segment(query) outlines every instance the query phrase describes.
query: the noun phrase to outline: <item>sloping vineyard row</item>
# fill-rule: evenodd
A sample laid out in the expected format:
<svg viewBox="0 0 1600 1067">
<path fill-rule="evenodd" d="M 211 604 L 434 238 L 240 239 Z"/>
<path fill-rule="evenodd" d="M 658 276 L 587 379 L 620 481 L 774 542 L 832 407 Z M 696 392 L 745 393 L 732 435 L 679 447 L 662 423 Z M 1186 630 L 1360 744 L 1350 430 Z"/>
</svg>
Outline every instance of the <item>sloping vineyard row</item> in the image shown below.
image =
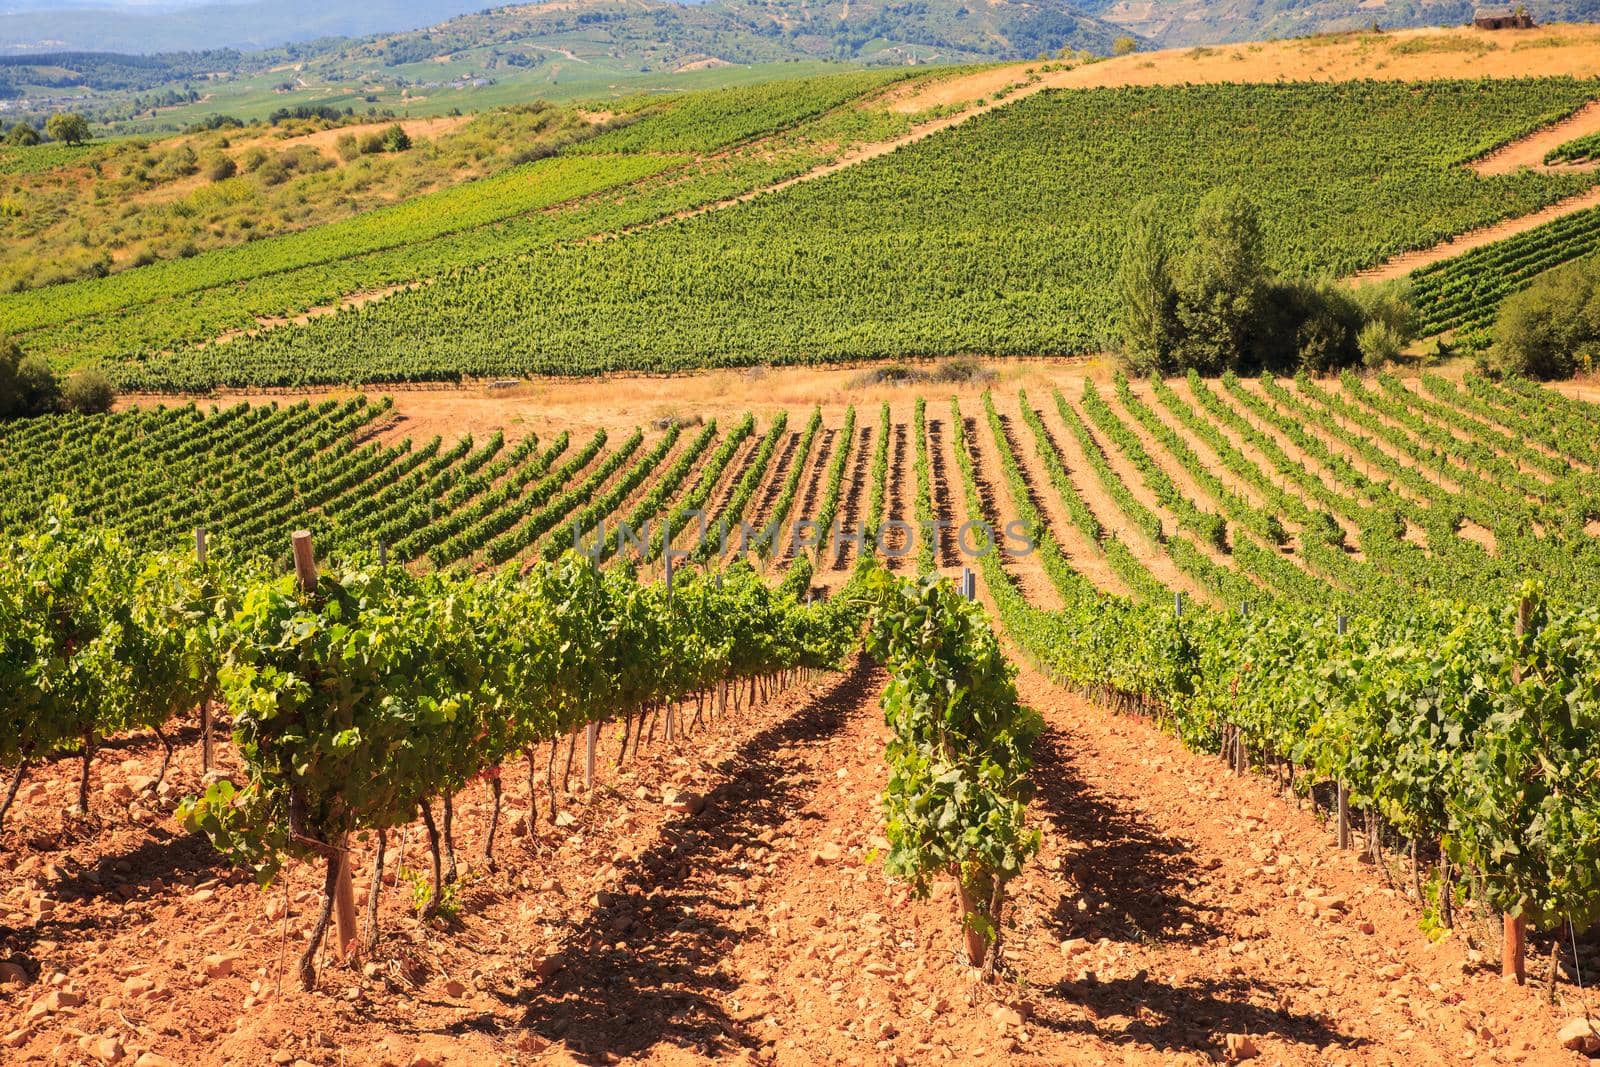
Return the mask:
<svg viewBox="0 0 1600 1067">
<path fill-rule="evenodd" d="M 1420 269 L 1410 276 L 1419 331 L 1426 336 L 1455 330 L 1458 343 L 1471 351 L 1487 347 L 1487 332 L 1503 299 L 1523 288 L 1537 276 L 1561 264 L 1591 254 L 1600 242 L 1600 208 L 1590 208 Z"/>
<path fill-rule="evenodd" d="M 681 153 L 562 155 L 340 223 L 114 275 L 0 298 L 0 329 L 21 334 L 24 345 L 64 363 L 102 362 L 125 384 L 187 389 L 199 384 L 145 376 L 138 361 L 147 354 L 257 327 L 257 320 L 338 302 L 346 296 L 472 270 L 482 263 L 510 260 L 538 246 L 623 230 L 745 193 L 801 173 L 861 140 L 894 136 L 909 127 L 909 117 L 853 104 L 855 97 L 908 72 L 888 72 L 875 76 L 844 75 L 786 82 L 788 125 L 803 113 L 812 116 L 763 140 L 760 151 L 749 150 L 697 161 Z M 694 96 L 648 111 L 632 129 L 655 131 Z M 743 90 L 711 92 L 700 106 L 735 111 L 722 95 L 749 103 Z M 718 145 L 744 137 L 741 126 L 708 133 Z M 227 352 L 212 349 L 210 357 L 229 363 Z M 353 372 L 350 381 L 372 380 L 372 376 Z"/>
<path fill-rule="evenodd" d="M 1115 298 L 1111 277 L 1121 238 L 1117 222 L 1147 195 L 1162 194 L 1177 220 L 1211 187 L 1249 187 L 1260 201 L 1267 255 L 1274 267 L 1292 274 L 1343 274 L 1477 226 L 1526 213 L 1591 186 L 1594 175 L 1525 172 L 1483 179 L 1459 162 L 1581 105 L 1597 91 L 1593 83 L 1546 78 L 1532 81 L 1207 86 L 1042 92 L 875 159 L 734 207 L 602 242 L 549 243 L 372 304 L 207 351 L 181 349 L 120 371 L 126 382 L 152 389 L 600 372 L 963 353 L 1072 353 L 1099 349 Z M 825 227 L 795 226 L 795 219 L 827 220 Z"/>
<path fill-rule="evenodd" d="M 1335 618 L 1322 602 L 1275 598 L 1245 613 L 1106 595 L 1070 569 L 1047 532 L 1038 541 L 1066 608 L 1046 612 L 1029 603 L 998 552 L 978 561 L 1001 618 L 1014 639 L 1060 683 L 1155 717 L 1198 751 L 1221 752 L 1236 770 L 1255 766 L 1282 782 L 1333 783 L 1365 820 L 1375 849 L 1391 833 L 1423 857 L 1437 855 L 1443 922 L 1451 922 L 1451 891 L 1468 892 L 1520 929 L 1525 923 L 1560 935 L 1568 922 L 1583 928 L 1600 913 L 1600 894 L 1589 871 L 1600 853 L 1600 792 L 1587 769 L 1600 757 L 1600 672 L 1595 661 L 1600 615 L 1592 604 L 1561 604 L 1536 583 L 1522 584 L 1511 599 L 1437 601 L 1421 596 Z M 981 471 L 957 401 L 951 401 L 958 459 L 970 514 L 986 514 L 980 482 L 996 473 Z M 1002 432 L 994 436 L 1012 502 L 1026 500 L 1025 475 Z"/>
</svg>

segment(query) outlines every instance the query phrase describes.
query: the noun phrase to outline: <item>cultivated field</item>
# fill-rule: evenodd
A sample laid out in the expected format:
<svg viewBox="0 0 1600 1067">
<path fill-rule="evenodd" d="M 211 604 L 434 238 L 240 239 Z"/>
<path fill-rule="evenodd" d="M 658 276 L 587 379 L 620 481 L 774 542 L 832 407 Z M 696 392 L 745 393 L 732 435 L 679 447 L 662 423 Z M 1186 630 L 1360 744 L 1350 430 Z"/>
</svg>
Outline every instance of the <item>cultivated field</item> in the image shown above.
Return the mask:
<svg viewBox="0 0 1600 1067">
<path fill-rule="evenodd" d="M 984 385 L 870 386 L 846 370 L 617 382 L 611 409 L 588 406 L 600 383 L 511 398 L 426 391 L 209 411 L 140 406 L 103 419 L 43 419 L 4 430 L 7 532 L 37 525 L 46 483 L 76 495 L 86 515 L 159 548 L 206 524 L 212 544 L 285 552 L 291 527 L 307 526 L 333 556 L 383 543 L 424 568 L 539 559 L 567 545 L 567 522 L 659 518 L 689 504 L 760 526 L 780 517 L 835 515 L 843 524 L 1027 518 L 1044 531 L 1032 556 L 968 558 L 949 532 L 886 562 L 906 573 L 972 566 L 1022 668 L 1021 694 L 1046 720 L 1033 754 L 1043 850 L 1013 887 L 1004 983 L 993 992 L 971 985 L 950 950 L 948 889 L 919 904 L 883 875 L 881 673 L 861 659 L 698 724 L 612 768 L 620 724 L 604 717 L 594 786 L 507 761 L 498 868 L 482 863 L 488 792 L 476 782 L 455 795 L 455 847 L 463 873 L 445 918 L 419 920 L 426 852 L 421 823 L 391 833 L 382 939 L 348 971 L 326 958 L 316 993 L 300 993 L 293 965 L 315 915 L 320 874 L 297 862 L 264 894 L 173 820 L 178 799 L 202 786 L 194 726 L 182 724 L 174 769 L 156 786 L 161 745 L 140 730 L 105 743 L 90 765 L 91 816 L 62 815 L 77 787 L 78 759 L 49 760 L 29 774 L 3 836 L 13 862 L 0 880 L 8 947 L 30 984 L 11 987 L 3 1040 L 19 1059 L 156 1054 L 175 1062 L 361 1062 L 686 1059 L 739 1052 L 772 1062 L 1212 1057 L 1246 1034 L 1265 1058 L 1286 1062 L 1565 1061 L 1554 1034 L 1571 1012 L 1499 983 L 1499 930 L 1482 911 L 1474 878 L 1566 880 L 1553 853 L 1519 876 L 1484 853 L 1476 876 L 1458 871 L 1454 934 L 1439 941 L 1434 804 L 1458 812 L 1492 786 L 1455 771 L 1415 785 L 1406 768 L 1436 740 L 1361 741 L 1391 713 L 1379 700 L 1323 722 L 1262 683 L 1305 676 L 1297 657 L 1383 654 L 1397 673 L 1424 669 L 1394 627 L 1435 625 L 1461 656 L 1496 656 L 1496 630 L 1530 574 L 1545 577 L 1552 629 L 1592 574 L 1595 512 L 1592 408 L 1558 394 L 1453 375 L 1355 380 L 1126 382 L 1073 365 L 1031 364 Z M 819 553 L 777 546 L 748 556 L 772 578 L 837 589 L 858 561 L 855 548 Z M 1382 869 L 1333 846 L 1329 766 L 1386 842 Z M 1203 689 L 1185 701 L 1167 689 L 1180 647 L 1150 639 L 1181 591 Z M 1460 767 L 1518 734 L 1490 721 L 1460 740 Z M 1229 775 L 1215 755 L 1216 738 L 1235 739 L 1255 775 Z M 1255 681 L 1230 656 L 1264 657 L 1290 658 Z M 1444 700 L 1417 721 L 1460 724 L 1471 713 Z M 367 899 L 371 844 L 357 849 L 356 896 Z M 655 425 L 704 396 L 703 422 Z M 1588 892 L 1573 884 L 1553 907 L 1583 909 Z M 473 435 L 432 441 L 433 430 L 466 424 Z M 219 768 L 240 773 L 232 745 L 219 745 Z M 1456 605 L 1408 614 L 1438 593 Z M 1587 975 L 1596 957 L 1583 941 L 1576 962 Z M 1334 614 L 1349 616 L 1349 638 L 1333 637 Z M 1326 626 L 1314 647 L 1292 635 Z"/>
<path fill-rule="evenodd" d="M 0 1062 L 124 1064 L 833 1063 L 1577 1063 L 1600 1050 L 1585 993 L 1600 963 L 1600 608 L 1600 390 L 1591 379 L 1543 386 L 1470 369 L 1505 299 L 1593 250 L 1600 227 L 1600 30 L 1559 26 L 1527 32 L 1411 31 L 971 68 L 877 69 L 501 118 L 517 151 L 397 158 L 429 191 L 387 202 L 381 187 L 269 237 L 184 206 L 207 246 L 81 280 L 0 293 L 0 331 L 60 370 L 98 367 L 124 391 L 111 412 L 0 419 Z M 1247 337 L 1212 366 L 1339 365 L 1379 315 L 1316 284 L 1406 281 L 1419 329 L 1358 375 L 1126 377 L 1107 356 L 1132 299 L 1124 257 L 1151 209 L 1173 224 L 1155 308 L 1195 344 L 1233 293 L 1199 253 L 1212 193 L 1248 192 L 1244 276 L 1262 337 L 1306 308 L 1280 354 Z M 1 151 L 9 226 L 33 233 L 22 190 L 87 180 L 83 155 L 52 146 Z M 304 156 L 340 155 L 336 127 L 299 144 Z M 416 128 L 440 140 L 481 132 L 482 119 Z M 90 221 L 132 216 L 103 187 Z"/>
</svg>

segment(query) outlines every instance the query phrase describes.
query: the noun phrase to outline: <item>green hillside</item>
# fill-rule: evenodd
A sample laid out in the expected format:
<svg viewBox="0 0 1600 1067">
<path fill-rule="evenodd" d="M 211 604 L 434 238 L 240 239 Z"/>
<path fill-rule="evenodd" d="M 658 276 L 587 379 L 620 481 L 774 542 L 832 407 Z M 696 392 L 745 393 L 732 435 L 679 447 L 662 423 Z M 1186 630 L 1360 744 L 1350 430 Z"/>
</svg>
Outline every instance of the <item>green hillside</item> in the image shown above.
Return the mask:
<svg viewBox="0 0 1600 1067">
<path fill-rule="evenodd" d="M 1271 263 L 1289 275 L 1343 274 L 1486 222 L 1527 212 L 1593 184 L 1590 172 L 1475 177 L 1460 162 L 1582 104 L 1598 91 L 1593 83 L 1548 79 L 1519 82 L 1239 86 L 1043 92 L 875 160 L 744 204 L 604 242 L 533 241 L 522 255 L 436 276 L 426 285 L 375 304 L 213 350 L 181 351 L 121 366 L 117 373 L 133 385 L 164 388 L 602 371 L 963 353 L 1070 353 L 1099 349 L 1114 318 L 1111 272 L 1120 244 L 1120 221 L 1142 197 L 1160 195 L 1180 221 L 1207 188 L 1236 184 L 1260 203 Z"/>
</svg>

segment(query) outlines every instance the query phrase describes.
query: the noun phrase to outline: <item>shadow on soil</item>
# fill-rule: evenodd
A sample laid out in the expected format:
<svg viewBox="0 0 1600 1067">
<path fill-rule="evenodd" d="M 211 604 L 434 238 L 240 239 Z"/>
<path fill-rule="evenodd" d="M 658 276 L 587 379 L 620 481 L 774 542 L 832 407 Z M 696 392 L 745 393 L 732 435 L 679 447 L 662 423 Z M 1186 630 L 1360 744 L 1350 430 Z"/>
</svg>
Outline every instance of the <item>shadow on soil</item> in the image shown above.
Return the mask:
<svg viewBox="0 0 1600 1067">
<path fill-rule="evenodd" d="M 1120 806 L 1080 776 L 1073 760 L 1093 758 L 1092 748 L 1059 728 L 1045 731 L 1035 748 L 1036 803 L 1046 811 L 1061 836 L 1089 847 L 1074 853 L 1065 874 L 1079 892 L 1063 895 L 1052 913 L 1059 936 L 1201 944 L 1223 934 L 1221 927 L 1201 917 L 1184 883 L 1208 877 L 1208 871 L 1188 855 L 1188 842 L 1161 833 L 1138 813 Z M 1110 1042 L 1146 1044 L 1164 1052 L 1190 1051 L 1218 1055 L 1218 1034 L 1272 1035 L 1310 1047 L 1356 1047 L 1364 1043 L 1337 1030 L 1321 1017 L 1258 1004 L 1262 997 L 1278 1000 L 1271 986 L 1216 975 L 1173 987 L 1141 976 L 1109 981 L 1062 982 L 1043 991 L 1050 1000 L 1088 1010 L 1087 1017 L 1049 1018 L 1055 1012 L 1043 1012 L 1038 1024 L 1058 1032 L 1088 1034 Z M 1096 903 L 1086 921 L 1074 907 L 1081 895 Z M 1104 1019 L 1117 1019 L 1115 1027 L 1096 1024 Z"/>
<path fill-rule="evenodd" d="M 760 1046 L 763 1041 L 724 1008 L 723 1001 L 739 984 L 717 967 L 743 933 L 725 918 L 738 911 L 739 881 L 749 876 L 738 861 L 746 850 L 762 847 L 759 835 L 782 824 L 804 805 L 816 784 L 806 765 L 803 748 L 835 735 L 872 690 L 877 668 L 861 656 L 845 674 L 785 720 L 750 739 L 717 768 L 724 782 L 707 797 L 703 812 L 672 827 L 626 871 L 617 895 L 584 919 L 563 951 L 566 967 L 543 985 L 526 1009 L 522 1025 L 545 1038 L 558 1039 L 584 1063 L 639 1056 L 663 1041 L 707 1057 Z"/>
</svg>

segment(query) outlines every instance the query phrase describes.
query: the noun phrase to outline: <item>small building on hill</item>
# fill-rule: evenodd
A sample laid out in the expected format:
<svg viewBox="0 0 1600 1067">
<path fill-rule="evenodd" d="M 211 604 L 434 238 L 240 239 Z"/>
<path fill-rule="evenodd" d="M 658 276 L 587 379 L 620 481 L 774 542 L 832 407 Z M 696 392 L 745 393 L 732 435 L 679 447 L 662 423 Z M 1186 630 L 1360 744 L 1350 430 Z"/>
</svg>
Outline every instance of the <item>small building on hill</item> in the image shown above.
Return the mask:
<svg viewBox="0 0 1600 1067">
<path fill-rule="evenodd" d="M 1512 8 L 1501 8 L 1479 9 L 1474 14 L 1473 25 L 1477 28 L 1488 30 L 1511 29 L 1529 29 L 1534 27 L 1533 19 L 1522 5 Z"/>
</svg>

